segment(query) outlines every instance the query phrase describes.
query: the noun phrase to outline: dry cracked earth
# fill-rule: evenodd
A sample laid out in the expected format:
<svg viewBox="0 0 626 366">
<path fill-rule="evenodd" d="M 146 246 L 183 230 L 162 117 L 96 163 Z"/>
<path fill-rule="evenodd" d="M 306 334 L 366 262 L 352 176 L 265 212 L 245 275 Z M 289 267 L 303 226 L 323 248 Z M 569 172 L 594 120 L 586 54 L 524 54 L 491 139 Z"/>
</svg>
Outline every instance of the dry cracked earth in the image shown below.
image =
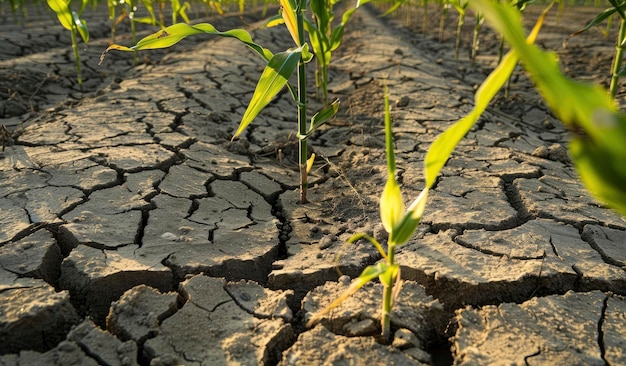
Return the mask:
<svg viewBox="0 0 626 366">
<path fill-rule="evenodd" d="M 297 171 L 294 156 L 295 106 L 287 92 L 275 99 L 240 139 L 230 142 L 263 66 L 258 57 L 231 39 L 197 37 L 169 50 L 141 53 L 136 67 L 130 54 L 110 54 L 101 67 L 96 65 L 110 35 L 101 9 L 88 19 L 93 37 L 88 47 L 81 45 L 84 85 L 76 85 L 69 38 L 42 7 L 20 23 L 5 13 L 2 18 L 0 64 L 0 121 L 5 127 L 0 172 L 0 365 L 278 365 L 445 364 L 468 365 L 509 364 L 626 365 L 626 220 L 596 203 L 580 184 L 566 151 L 568 134 L 542 103 L 521 70 L 516 71 L 509 97 L 499 96 L 453 154 L 436 185 L 417 235 L 397 253 L 405 282 L 392 314 L 393 341 L 389 344 L 377 340 L 381 285 L 369 284 L 309 330 L 303 324 L 338 295 L 363 268 L 381 259 L 368 243 L 344 244 L 353 233 L 364 232 L 384 240 L 376 205 L 386 178 L 384 147 L 382 85 L 388 85 L 392 99 L 397 166 L 405 198 L 416 197 L 422 186 L 421 169 L 425 152 L 435 137 L 471 109 L 474 91 L 496 62 L 497 38 L 485 26 L 477 64 L 472 66 L 465 55 L 470 34 L 466 33 L 460 62 L 453 61 L 455 17 L 449 14 L 443 42 L 437 42 L 438 12 L 431 7 L 427 34 L 414 31 L 423 14 L 404 9 L 397 18 L 379 19 L 374 8 L 359 10 L 331 67 L 330 92 L 343 103 L 338 116 L 310 139 L 318 158 L 311 175 L 310 204 L 297 204 Z M 569 9 L 562 21 L 552 12 L 538 43 L 559 53 L 565 71 L 576 78 L 606 83 L 613 45 L 596 31 L 564 42 L 565 36 L 583 25 L 596 8 Z M 281 28 L 263 29 L 259 11 L 207 19 L 219 28 L 246 27 L 257 42 L 277 52 L 289 46 L 290 36 Z M 131 44 L 126 32 L 118 31 L 118 43 Z M 321 107 L 311 91 L 312 109 Z M 529 20 L 539 12 L 530 8 Z"/>
</svg>

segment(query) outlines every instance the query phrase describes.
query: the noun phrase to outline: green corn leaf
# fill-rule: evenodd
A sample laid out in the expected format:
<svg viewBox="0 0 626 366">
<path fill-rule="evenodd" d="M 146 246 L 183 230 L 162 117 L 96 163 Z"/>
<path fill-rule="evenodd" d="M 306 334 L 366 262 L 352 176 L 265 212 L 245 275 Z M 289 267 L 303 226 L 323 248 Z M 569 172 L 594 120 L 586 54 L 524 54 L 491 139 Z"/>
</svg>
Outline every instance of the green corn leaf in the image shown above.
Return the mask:
<svg viewBox="0 0 626 366">
<path fill-rule="evenodd" d="M 62 26 L 66 29 L 71 31 L 72 29 L 73 20 L 72 13 L 69 7 L 69 2 L 62 0 L 46 0 L 49 6 L 56 14 Z"/>
<path fill-rule="evenodd" d="M 406 212 L 390 233 L 389 242 L 389 246 L 398 246 L 403 245 L 410 240 L 418 226 L 425 209 L 429 191 L 428 188 L 424 188 L 420 194 L 416 199 L 409 207 Z"/>
<path fill-rule="evenodd" d="M 403 5 L 404 1 L 398 1 L 396 0 L 392 6 L 386 11 L 382 14 L 381 13 L 380 17 L 384 17 L 394 12 L 402 5 Z"/>
<path fill-rule="evenodd" d="M 153 25 L 161 25 L 160 22 L 157 21 L 156 18 L 148 17 L 136 17 L 132 20 L 136 23 L 146 24 Z"/>
<path fill-rule="evenodd" d="M 348 239 L 347 243 L 351 244 L 361 239 L 365 239 L 375 246 L 375 247 L 386 261 L 388 257 L 383 249 L 381 244 L 374 238 L 364 233 L 358 233 L 353 235 Z"/>
<path fill-rule="evenodd" d="M 569 149 L 571 155 L 581 179 L 585 185 L 594 196 L 623 215 L 626 215 L 626 190 L 624 187 L 626 183 L 626 165 L 623 160 L 617 160 L 615 156 L 608 150 L 583 138 L 577 137 L 570 142 Z M 624 159 L 626 155 L 620 157 Z"/>
<path fill-rule="evenodd" d="M 307 136 L 311 134 L 316 129 L 333 118 L 338 111 L 339 105 L 339 99 L 335 99 L 334 101 L 327 106 L 323 108 L 314 115 L 311 119 L 311 124 Z"/>
<path fill-rule="evenodd" d="M 324 38 L 321 33 L 311 21 L 305 19 L 304 26 L 306 31 L 309 35 L 309 41 L 313 49 L 314 54 L 317 56 L 320 61 L 320 64 L 324 65 L 328 65 L 330 60 L 330 52 L 327 51 L 329 47 L 326 44 Z"/>
<path fill-rule="evenodd" d="M 77 29 L 83 40 L 86 44 L 89 40 L 89 34 L 87 26 L 86 21 L 80 19 L 78 14 L 76 12 L 72 12 L 72 16 Z"/>
<path fill-rule="evenodd" d="M 310 319 L 307 323 L 307 327 L 310 327 L 317 322 L 320 318 L 331 310 L 338 306 L 367 283 L 383 274 L 388 268 L 387 264 L 383 262 L 380 262 L 375 265 L 367 266 L 360 275 L 360 276 L 353 280 L 349 288 L 345 291 L 327 307 Z"/>
<path fill-rule="evenodd" d="M 82 0 L 81 3 L 81 5 L 78 12 L 79 15 L 82 15 L 83 12 L 86 7 L 90 2 L 89 0 Z M 71 4 L 71 1 L 70 2 Z"/>
<path fill-rule="evenodd" d="M 384 272 L 379 275 L 379 279 L 381 283 L 382 284 L 386 287 L 392 287 L 394 284 L 398 275 L 400 268 L 401 267 L 397 264 L 392 264 L 394 265 L 389 265 Z"/>
<path fill-rule="evenodd" d="M 523 41 L 523 31 L 519 12 L 488 0 L 476 0 L 472 4 L 483 11 L 493 27 L 503 35 L 520 56 L 528 73 L 548 105 L 558 118 L 574 133 L 575 137 L 569 147 L 572 157 L 583 182 L 593 195 L 608 206 L 614 208 L 622 213 L 626 212 L 626 203 L 624 199 L 626 195 L 626 168 L 624 164 L 626 160 L 626 115 L 618 112 L 615 103 L 608 96 L 605 90 L 597 86 L 582 83 L 571 80 L 561 73 L 555 56 Z"/>
<path fill-rule="evenodd" d="M 273 55 L 271 51 L 253 42 L 249 33 L 242 29 L 234 29 L 222 32 L 217 30 L 214 26 L 208 23 L 201 23 L 192 26 L 184 23 L 179 23 L 167 27 L 140 40 L 135 46 L 129 47 L 115 44 L 108 47 L 104 52 L 101 58 L 101 62 L 104 57 L 109 50 L 133 51 L 166 48 L 172 46 L 188 36 L 204 33 L 209 34 L 237 39 L 260 55 L 268 61 L 271 60 Z"/>
<path fill-rule="evenodd" d="M 392 233 L 395 229 L 396 224 L 400 222 L 405 212 L 405 207 L 401 192 L 400 187 L 395 178 L 395 159 L 393 147 L 393 137 L 391 125 L 391 120 L 388 91 L 385 86 L 384 102 L 385 110 L 385 125 L 386 147 L 388 174 L 388 178 L 382 194 L 380 200 L 379 206 L 381 219 L 383 226 L 388 233 Z"/>
<path fill-rule="evenodd" d="M 399 185 L 392 174 L 389 174 L 386 184 L 380 199 L 380 215 L 383 226 L 387 232 L 392 234 L 396 230 L 396 226 L 402 219 L 405 213 L 405 207 L 401 192 Z"/>
<path fill-rule="evenodd" d="M 233 138 L 239 136 L 252 121 L 286 85 L 289 79 L 297 67 L 302 55 L 303 46 L 290 51 L 278 53 L 271 59 L 265 68 L 260 78 L 250 102 L 245 112 L 238 129 Z"/>
<path fill-rule="evenodd" d="M 622 6 L 625 4 L 620 4 L 621 0 L 619 3 L 617 0 L 608 0 L 610 4 L 614 7 L 622 19 L 622 20 L 626 21 L 626 14 L 624 13 L 624 9 Z"/>
<path fill-rule="evenodd" d="M 605 10 L 599 14 L 584 27 L 581 29 L 571 34 L 569 37 L 572 37 L 581 33 L 582 33 L 599 24 L 615 13 L 618 9 L 614 7 L 613 8 L 609 8 Z M 622 4 L 621 8 L 626 10 L 626 3 Z"/>
</svg>

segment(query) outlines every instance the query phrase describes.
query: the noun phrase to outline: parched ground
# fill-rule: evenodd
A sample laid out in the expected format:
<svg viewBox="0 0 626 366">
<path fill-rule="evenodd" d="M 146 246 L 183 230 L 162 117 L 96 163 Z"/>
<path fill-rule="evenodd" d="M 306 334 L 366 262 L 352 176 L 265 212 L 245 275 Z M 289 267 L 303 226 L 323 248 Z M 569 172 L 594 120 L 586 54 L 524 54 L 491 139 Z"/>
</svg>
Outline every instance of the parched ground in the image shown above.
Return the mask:
<svg viewBox="0 0 626 366">
<path fill-rule="evenodd" d="M 378 340 L 381 284 L 369 284 L 309 330 L 305 322 L 336 298 L 363 269 L 381 258 L 369 243 L 344 244 L 351 235 L 361 231 L 385 240 L 378 216 L 378 199 L 386 179 L 383 120 L 383 85 L 390 87 L 397 165 L 405 199 L 415 197 L 423 187 L 422 166 L 424 154 L 437 135 L 472 109 L 474 91 L 497 62 L 498 39 L 485 25 L 475 66 L 466 57 L 474 19 L 467 18 L 459 62 L 454 60 L 455 16 L 449 13 L 441 42 L 437 33 L 440 12 L 432 6 L 427 15 L 426 35 L 422 31 L 423 9 L 402 9 L 396 17 L 379 19 L 377 9 L 365 7 L 356 13 L 334 58 L 330 78 L 331 95 L 342 100 L 339 115 L 310 138 L 317 157 L 310 179 L 309 204 L 298 204 L 295 152 L 295 106 L 288 92 L 281 95 L 260 115 L 239 140 L 231 141 L 263 66 L 260 58 L 233 40 L 198 36 L 168 50 L 139 53 L 136 66 L 132 54 L 110 53 L 101 66 L 96 66 L 109 38 L 108 21 L 87 12 L 92 38 L 88 47 L 81 45 L 84 84 L 78 86 L 68 35 L 42 7 L 20 22 L 4 13 L 0 28 L 0 121 L 5 127 L 0 167 L 0 363 L 8 365 L 171 365 L 460 364 L 557 364 L 626 365 L 626 250 L 626 220 L 596 203 L 582 187 L 567 154 L 568 133 L 543 104 L 520 68 L 513 77 L 508 98 L 500 94 L 455 152 L 437 182 L 417 235 L 396 254 L 405 280 L 392 315 L 392 343 Z M 605 39 L 598 30 L 562 42 L 599 10 L 581 7 L 551 14 L 537 43 L 558 53 L 567 75 L 607 85 L 616 28 Z M 255 41 L 277 52 L 290 46 L 291 39 L 282 27 L 264 29 L 261 11 L 201 18 L 221 30 L 239 26 L 250 30 Z M 131 44 L 122 23 L 116 42 Z M 311 110 L 319 109 L 310 75 Z M 537 5 L 526 12 L 529 23 L 541 10 Z"/>
</svg>

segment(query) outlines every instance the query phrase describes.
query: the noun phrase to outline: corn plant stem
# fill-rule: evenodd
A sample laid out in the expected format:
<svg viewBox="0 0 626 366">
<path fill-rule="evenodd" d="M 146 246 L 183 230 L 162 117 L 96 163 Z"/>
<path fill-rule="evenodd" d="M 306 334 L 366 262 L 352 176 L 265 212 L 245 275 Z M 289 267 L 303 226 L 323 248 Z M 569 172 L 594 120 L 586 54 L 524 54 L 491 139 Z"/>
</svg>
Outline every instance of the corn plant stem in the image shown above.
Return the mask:
<svg viewBox="0 0 626 366">
<path fill-rule="evenodd" d="M 78 49 L 77 39 L 76 34 L 77 30 L 76 30 L 73 25 L 71 32 L 70 30 L 73 51 L 75 60 L 77 75 L 77 80 L 78 84 L 82 86 L 82 79 L 80 63 L 80 59 Z"/>
<path fill-rule="evenodd" d="M 136 30 L 135 26 L 134 17 L 134 11 L 133 11 L 129 13 L 129 17 L 131 28 L 131 32 L 132 42 L 133 44 L 137 44 Z M 133 54 L 134 64 L 137 65 L 138 63 L 138 56 L 136 51 L 134 51 Z"/>
<path fill-rule="evenodd" d="M 615 99 L 615 96 L 619 87 L 619 81 L 620 77 L 619 75 L 621 67 L 624 48 L 623 44 L 626 37 L 626 21 L 620 18 L 620 26 L 618 38 L 616 47 L 616 51 L 614 60 L 611 81 L 609 91 L 611 97 Z"/>
<path fill-rule="evenodd" d="M 307 103 L 306 85 L 307 81 L 306 74 L 306 65 L 302 58 L 300 58 L 298 69 L 298 131 L 301 136 L 306 136 L 307 132 Z M 302 137 L 299 141 L 299 161 L 300 183 L 300 203 L 304 204 L 308 202 L 307 197 L 308 184 L 307 161 L 307 139 Z M 304 10 L 306 6 L 306 0 L 301 0 L 296 12 L 296 17 L 298 33 L 298 37 L 302 43 L 304 41 Z"/>
<path fill-rule="evenodd" d="M 383 295 L 382 312 L 381 322 L 382 330 L 382 338 L 386 341 L 390 341 L 390 319 L 392 303 L 392 290 L 393 290 L 392 286 L 384 285 Z"/>
<path fill-rule="evenodd" d="M 461 40 L 461 35 L 462 29 L 464 24 L 465 16 L 464 14 L 460 14 L 459 17 L 457 25 L 456 35 L 455 48 L 455 61 L 458 61 L 459 57 L 459 53 Z"/>
<path fill-rule="evenodd" d="M 472 68 L 475 64 L 475 62 L 479 46 L 479 39 L 478 37 L 481 26 L 481 18 L 480 14 L 476 14 L 476 22 L 474 27 L 473 34 L 471 50 L 471 62 Z"/>
<path fill-rule="evenodd" d="M 428 27 L 428 0 L 423 0 L 423 10 L 422 29 L 422 33 L 427 33 Z"/>
<path fill-rule="evenodd" d="M 390 341 L 390 321 L 393 299 L 392 300 L 393 292 L 393 287 L 389 284 L 384 284 L 383 294 L 382 311 L 381 318 L 382 336 L 385 341 Z M 389 244 L 387 259 L 387 264 L 391 266 L 395 261 L 395 249 L 394 245 Z"/>
</svg>

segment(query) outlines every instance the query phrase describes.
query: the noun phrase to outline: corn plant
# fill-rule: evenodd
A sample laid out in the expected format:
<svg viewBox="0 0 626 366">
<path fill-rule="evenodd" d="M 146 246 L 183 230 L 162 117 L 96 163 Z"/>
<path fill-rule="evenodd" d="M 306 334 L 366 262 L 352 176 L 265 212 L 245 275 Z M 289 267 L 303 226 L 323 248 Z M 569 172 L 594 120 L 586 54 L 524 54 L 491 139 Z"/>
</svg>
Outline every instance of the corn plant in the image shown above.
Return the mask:
<svg viewBox="0 0 626 366">
<path fill-rule="evenodd" d="M 86 22 L 80 18 L 81 14 L 88 2 L 88 0 L 82 0 L 80 10 L 77 12 L 70 10 L 70 4 L 71 0 L 47 0 L 48 5 L 56 14 L 59 21 L 64 28 L 70 31 L 73 51 L 74 55 L 77 74 L 77 80 L 79 85 L 82 85 L 82 80 L 80 62 L 80 56 L 78 50 L 77 34 L 79 34 L 85 43 L 87 43 L 89 39 L 89 34 Z"/>
<path fill-rule="evenodd" d="M 624 215 L 626 215 L 626 162 L 626 114 L 619 112 L 615 102 L 601 86 L 586 84 L 572 80 L 562 74 L 554 54 L 543 51 L 534 45 L 525 42 L 520 13 L 516 8 L 492 2 L 488 0 L 473 0 L 472 4 L 484 14 L 494 28 L 502 34 L 522 61 L 526 70 L 539 92 L 553 112 L 572 133 L 573 137 L 569 145 L 569 151 L 582 182 L 593 195 L 600 201 Z"/>
<path fill-rule="evenodd" d="M 294 42 L 295 47 L 283 52 L 274 54 L 268 49 L 254 43 L 249 33 L 242 29 L 235 29 L 224 31 L 219 31 L 212 25 L 208 23 L 203 23 L 192 26 L 184 23 L 174 24 L 142 39 L 135 46 L 129 47 L 114 44 L 108 47 L 102 55 L 101 62 L 109 50 L 132 51 L 166 48 L 172 46 L 188 36 L 199 34 L 208 34 L 237 39 L 247 46 L 262 58 L 267 64 L 257 84 L 251 100 L 248 105 L 233 138 L 238 137 L 255 118 L 283 88 L 288 87 L 297 105 L 297 135 L 299 142 L 300 202 L 307 203 L 308 174 L 313 164 L 314 154 L 308 159 L 307 146 L 307 139 L 313 132 L 317 128 L 333 117 L 338 109 L 338 102 L 334 102 L 317 113 L 311 118 L 310 124 L 307 124 L 306 65 L 314 56 L 309 52 L 309 46 L 304 40 L 304 17 L 303 13 L 306 5 L 306 0 L 280 0 L 281 6 L 281 17 Z M 297 89 L 293 88 L 289 83 L 289 79 L 296 70 L 298 78 Z"/>
<path fill-rule="evenodd" d="M 474 66 L 477 55 L 479 48 L 480 41 L 478 36 L 483 23 L 484 23 L 484 16 L 479 12 L 475 12 L 475 23 L 473 31 L 471 48 L 470 55 L 471 65 Z"/>
<path fill-rule="evenodd" d="M 449 0 L 443 0 L 441 6 L 441 12 L 439 24 L 439 30 L 438 41 L 441 43 L 445 42 L 444 41 L 445 22 L 450 8 L 452 6 Z"/>
<path fill-rule="evenodd" d="M 612 71 L 609 89 L 609 95 L 614 98 L 619 87 L 619 79 L 626 75 L 626 67 L 622 67 L 622 62 L 625 44 L 626 44 L 626 16 L 625 12 L 626 8 L 626 1 L 610 0 L 609 1 L 612 7 L 605 10 L 599 14 L 582 29 L 570 35 L 570 37 L 581 33 L 588 30 L 593 27 L 598 25 L 605 20 L 608 20 L 610 25 L 610 20 L 616 12 L 620 18 L 620 26 L 616 43 L 616 50 L 613 61 L 612 67 Z"/>
<path fill-rule="evenodd" d="M 468 6 L 469 6 L 469 0 L 451 0 L 450 4 L 455 8 L 459 15 L 458 16 L 456 32 L 455 45 L 455 60 L 458 61 L 459 57 L 460 44 L 461 40 L 462 28 L 464 24 Z"/>
</svg>

